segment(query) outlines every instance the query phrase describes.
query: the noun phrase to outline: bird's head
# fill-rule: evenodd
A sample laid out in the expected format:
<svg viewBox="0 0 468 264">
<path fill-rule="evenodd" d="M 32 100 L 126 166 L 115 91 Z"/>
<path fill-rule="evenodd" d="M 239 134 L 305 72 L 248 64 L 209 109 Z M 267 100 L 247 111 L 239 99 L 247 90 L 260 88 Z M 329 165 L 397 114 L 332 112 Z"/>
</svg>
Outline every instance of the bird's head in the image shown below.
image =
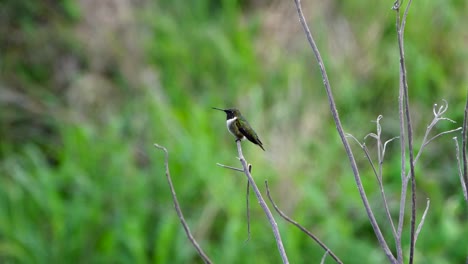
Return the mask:
<svg viewBox="0 0 468 264">
<path fill-rule="evenodd" d="M 225 109 L 223 109 L 212 107 L 213 109 L 225 112 L 227 116 L 227 118 L 228 120 L 233 118 L 236 117 L 240 116 L 241 114 L 239 110 L 235 108 Z"/>
</svg>

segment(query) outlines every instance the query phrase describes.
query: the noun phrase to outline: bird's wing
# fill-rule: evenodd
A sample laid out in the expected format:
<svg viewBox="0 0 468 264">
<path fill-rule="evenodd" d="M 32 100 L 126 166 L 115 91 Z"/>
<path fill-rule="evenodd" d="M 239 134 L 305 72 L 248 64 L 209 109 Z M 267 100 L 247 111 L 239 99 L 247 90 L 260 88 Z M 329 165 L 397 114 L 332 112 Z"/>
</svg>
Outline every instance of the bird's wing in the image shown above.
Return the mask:
<svg viewBox="0 0 468 264">
<path fill-rule="evenodd" d="M 258 137 L 254 130 L 252 129 L 251 128 L 247 121 L 240 120 L 239 118 L 236 120 L 239 130 L 247 139 L 256 144 L 263 145 L 263 144 Z M 253 133 L 249 133 L 242 127 L 249 127 L 252 132 Z M 242 123 L 242 124 L 239 123 L 243 122 Z"/>
</svg>

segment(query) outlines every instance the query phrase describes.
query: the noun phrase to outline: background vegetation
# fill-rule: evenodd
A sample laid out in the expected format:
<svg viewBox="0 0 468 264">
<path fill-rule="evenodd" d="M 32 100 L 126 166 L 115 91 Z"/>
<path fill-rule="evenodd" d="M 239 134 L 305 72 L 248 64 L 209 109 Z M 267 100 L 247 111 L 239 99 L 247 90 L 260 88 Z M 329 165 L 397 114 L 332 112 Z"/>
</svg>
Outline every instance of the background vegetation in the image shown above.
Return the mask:
<svg viewBox="0 0 468 264">
<path fill-rule="evenodd" d="M 218 167 L 214 163 L 237 165 L 235 144 L 225 128 L 225 115 L 211 110 L 211 106 L 240 108 L 263 139 L 267 152 L 244 142 L 245 154 L 259 183 L 268 178 L 275 199 L 282 209 L 317 235 L 347 263 L 383 263 L 385 258 L 377 243 L 357 192 L 349 165 L 329 114 L 321 78 L 298 21 L 292 1 L 239 1 L 75 0 L 49 1 L 5 0 L 0 3 L 0 192 L 0 263 L 200 263 L 198 257 L 186 238 L 174 211 L 164 173 L 163 154 L 152 146 L 155 141 L 170 150 L 170 166 L 178 197 L 195 236 L 216 263 L 279 263 L 279 257 L 273 237 L 260 208 L 252 202 L 252 239 L 246 244 L 245 199 L 245 180 L 241 175 Z M 397 136 L 398 58 L 393 1 L 310 1 L 302 1 L 311 26 L 319 42 L 346 131 L 360 138 L 375 130 L 375 118 L 381 113 L 385 138 Z M 468 81 L 468 32 L 468 3 L 463 0 L 450 1 L 415 1 L 410 11 L 405 41 L 411 105 L 417 142 L 421 140 L 428 122 L 432 119 L 432 105 L 446 99 L 451 105 L 446 115 L 459 123 L 442 123 L 437 128 L 438 132 L 460 126 Z M 417 167 L 419 219 L 428 197 L 431 207 L 417 244 L 416 263 L 464 263 L 468 250 L 468 214 L 457 175 L 453 134 L 439 139 L 427 148 Z M 287 252 L 292 263 L 318 263 L 324 252 L 303 234 L 278 219 Z M 400 184 L 398 142 L 389 146 L 384 167 L 384 180 L 392 211 L 397 215 Z M 376 183 L 363 155 L 359 155 L 366 189 L 386 234 L 390 236 Z"/>
</svg>

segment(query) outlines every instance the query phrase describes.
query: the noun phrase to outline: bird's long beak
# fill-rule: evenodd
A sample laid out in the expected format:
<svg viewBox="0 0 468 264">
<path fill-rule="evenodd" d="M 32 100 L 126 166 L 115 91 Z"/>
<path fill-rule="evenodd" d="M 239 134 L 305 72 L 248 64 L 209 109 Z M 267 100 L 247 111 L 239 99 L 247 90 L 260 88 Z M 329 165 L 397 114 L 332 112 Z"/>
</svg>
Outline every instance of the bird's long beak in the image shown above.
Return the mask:
<svg viewBox="0 0 468 264">
<path fill-rule="evenodd" d="M 226 110 L 214 107 L 211 108 L 217 110 L 221 111 L 226 112 Z"/>
</svg>

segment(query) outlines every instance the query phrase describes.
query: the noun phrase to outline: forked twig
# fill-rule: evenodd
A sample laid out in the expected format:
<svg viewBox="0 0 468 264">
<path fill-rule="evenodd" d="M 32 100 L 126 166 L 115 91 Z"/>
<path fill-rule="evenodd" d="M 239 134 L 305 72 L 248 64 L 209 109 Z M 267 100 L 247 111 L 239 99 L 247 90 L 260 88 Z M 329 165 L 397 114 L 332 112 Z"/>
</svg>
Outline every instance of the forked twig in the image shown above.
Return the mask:
<svg viewBox="0 0 468 264">
<path fill-rule="evenodd" d="M 437 138 L 443 135 L 458 131 L 462 130 L 462 127 L 460 127 L 458 128 L 446 131 L 441 132 L 431 138 L 427 141 L 426 145 L 428 144 Z M 415 158 L 415 162 L 417 161 Z M 419 152 L 418 153 L 419 155 Z"/>
<path fill-rule="evenodd" d="M 364 139 L 365 141 L 368 136 L 374 138 L 377 142 L 377 146 L 378 166 L 379 164 L 378 171 L 375 167 L 370 156 L 368 149 L 365 143 L 360 143 L 355 137 L 350 134 L 346 134 L 351 138 L 356 141 L 356 142 L 363 150 L 373 170 L 375 176 L 377 180 L 381 194 L 387 218 L 391 226 L 393 235 L 396 240 L 397 235 L 394 223 L 389 209 L 388 202 L 386 197 L 382 179 L 383 169 L 382 170 L 383 162 L 383 157 L 384 159 L 387 144 L 399 137 L 394 137 L 388 140 L 383 144 L 381 140 L 381 133 L 382 129 L 379 121 L 383 118 L 382 115 L 379 115 L 376 120 L 376 126 L 377 133 L 371 133 L 365 136 Z"/>
<path fill-rule="evenodd" d="M 295 221 L 289 217 L 281 211 L 273 200 L 270 194 L 269 185 L 268 187 L 268 183 L 265 179 L 265 184 L 267 192 L 267 195 L 274 208 L 279 215 L 288 222 L 292 224 L 298 228 L 310 237 L 323 248 L 326 252 L 322 260 L 326 257 L 327 253 L 338 263 L 343 263 L 324 243 L 313 234 L 305 228 Z"/>
<path fill-rule="evenodd" d="M 319 65 L 323 81 L 327 95 L 331 112 L 339 135 L 341 139 L 349 160 L 354 176 L 356 184 L 370 222 L 378 240 L 387 257 L 391 263 L 396 263 L 396 260 L 387 243 L 382 233 L 371 208 L 364 189 L 353 153 L 344 133 L 343 129 L 336 106 L 324 64 L 317 46 L 304 17 L 300 0 L 295 0 L 296 9 L 299 17 L 300 22 L 304 30 L 307 39 L 312 49 L 316 59 Z"/>
<path fill-rule="evenodd" d="M 379 167 L 378 168 L 378 172 L 376 176 L 378 183 L 387 217 L 387 218 L 390 223 L 392 229 L 392 233 L 396 243 L 397 234 L 393 220 L 388 205 L 388 201 L 386 197 L 382 179 L 383 177 L 383 163 L 386 151 L 387 145 L 388 144 L 397 138 L 400 138 L 397 136 L 392 138 L 386 141 L 382 145 L 382 127 L 380 121 L 384 116 L 380 115 L 375 119 L 376 125 L 376 134 L 371 133 L 370 136 L 374 138 L 377 142 L 377 149 L 378 163 Z M 365 155 L 369 155 L 368 153 Z"/>
<path fill-rule="evenodd" d="M 250 185 L 249 181 L 247 181 L 246 192 L 246 212 L 247 224 L 247 228 L 248 236 L 245 242 L 247 242 L 249 241 L 251 237 L 250 222 L 250 210 L 249 199 Z M 244 172 L 244 170 L 230 166 L 224 165 L 225 164 L 216 163 L 216 165 L 217 165 L 224 168 L 230 169 L 235 171 Z M 251 164 L 248 164 L 248 169 L 250 173 L 252 168 Z"/>
<path fill-rule="evenodd" d="M 259 203 L 266 215 L 271 226 L 280 255 L 282 259 L 283 263 L 289 263 L 289 261 L 286 254 L 278 227 L 278 226 L 273 216 L 261 194 L 250 172 L 252 167 L 248 165 L 242 153 L 241 140 L 236 140 L 239 158 L 244 170 L 244 174 L 246 175 L 251 186 L 254 191 Z"/>
<path fill-rule="evenodd" d="M 421 146 L 414 160 L 414 164 L 416 164 L 420 157 L 423 152 L 424 148 L 428 145 L 434 140 L 442 135 L 458 131 L 462 129 L 461 127 L 439 133 L 429 139 L 428 138 L 429 135 L 432 130 L 439 121 L 444 121 L 442 120 L 448 121 L 453 123 L 457 123 L 456 122 L 448 118 L 442 116 L 448 109 L 448 104 L 446 100 L 443 100 L 444 104 L 443 104 L 437 109 L 438 104 L 434 104 L 433 109 L 434 118 L 428 126 L 424 135 Z M 411 177 L 409 173 L 407 177 Z"/>
<path fill-rule="evenodd" d="M 168 181 L 172 196 L 175 209 L 182 225 L 189 240 L 195 248 L 197 251 L 199 255 L 205 263 L 212 263 L 212 262 L 203 250 L 199 245 L 191 233 L 190 229 L 184 218 L 182 211 L 179 205 L 174 187 L 171 179 L 168 162 L 168 152 L 166 148 L 157 144 L 154 144 L 155 147 L 164 151 L 165 153 L 165 172 L 167 180 Z"/>
<path fill-rule="evenodd" d="M 365 143 L 361 143 L 353 136 L 347 133 L 347 136 L 352 138 L 363 150 L 377 178 L 384 202 L 384 204 L 387 214 L 387 218 L 389 218 L 393 228 L 392 230 L 398 246 L 400 239 L 401 231 L 395 232 L 392 219 L 388 209 L 385 196 L 383 192 L 382 179 L 382 164 L 387 144 L 399 137 L 395 137 L 385 142 L 382 147 L 381 138 L 381 130 L 380 121 L 382 117 L 381 115 L 376 119 L 377 127 L 377 133 L 370 133 L 364 137 L 364 141 L 368 137 L 376 138 L 379 163 L 379 169 L 377 171 L 370 157 L 367 147 Z M 438 104 L 434 104 L 433 110 L 434 118 L 428 126 L 427 128 L 419 150 L 414 160 L 413 165 L 416 165 L 424 150 L 427 145 L 437 138 L 443 135 L 458 131 L 462 129 L 461 127 L 439 133 L 429 139 L 429 134 L 438 122 L 444 120 L 454 123 L 456 122 L 443 116 L 448 108 L 448 104 L 446 100 L 443 100 L 444 103 L 438 108 Z M 402 180 L 405 187 L 411 176 L 411 172 L 407 172 L 406 179 Z M 462 174 L 460 168 L 460 176 Z M 421 224 L 418 228 L 422 228 Z"/>
</svg>

